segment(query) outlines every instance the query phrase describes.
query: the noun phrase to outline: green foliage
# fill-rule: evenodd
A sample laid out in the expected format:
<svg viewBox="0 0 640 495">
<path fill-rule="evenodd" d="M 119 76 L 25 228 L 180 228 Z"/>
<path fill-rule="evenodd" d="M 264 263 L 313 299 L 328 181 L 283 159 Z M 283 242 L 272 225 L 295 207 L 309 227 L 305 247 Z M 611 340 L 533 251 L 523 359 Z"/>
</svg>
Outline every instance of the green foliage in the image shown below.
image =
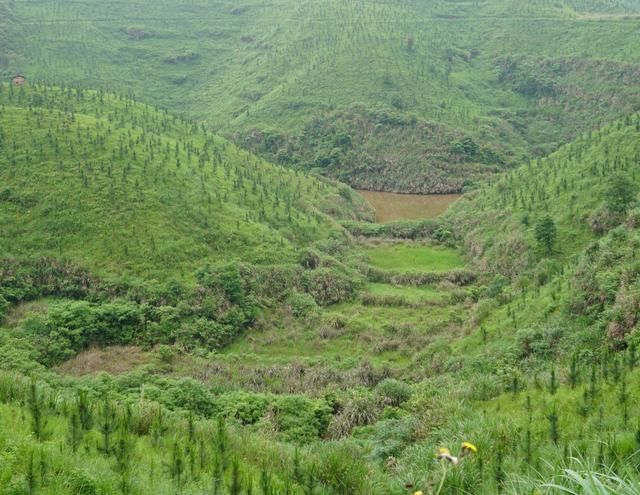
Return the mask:
<svg viewBox="0 0 640 495">
<path fill-rule="evenodd" d="M 433 238 L 439 241 L 438 234 L 438 230 L 440 226 L 436 220 L 416 220 L 412 221 L 398 221 L 381 224 L 379 223 L 368 223 L 348 221 L 341 222 L 344 227 L 353 235 L 358 237 L 375 238 L 379 237 L 384 238 L 416 240 Z"/>
<path fill-rule="evenodd" d="M 535 238 L 541 247 L 545 250 L 547 254 L 551 254 L 555 245 L 557 234 L 555 223 L 552 218 L 546 217 L 536 224 L 534 232 Z"/>
<path fill-rule="evenodd" d="M 317 309 L 317 305 L 316 301 L 310 294 L 301 294 L 296 291 L 292 291 L 287 297 L 286 302 L 291 308 L 292 314 L 296 317 L 305 317 Z"/>
<path fill-rule="evenodd" d="M 615 214 L 625 214 L 634 200 L 637 192 L 637 186 L 628 176 L 617 174 L 610 178 L 609 178 L 605 194 L 605 202 L 608 209 Z"/>
<path fill-rule="evenodd" d="M 206 263 L 241 259 L 258 263 L 294 261 L 296 248 L 310 241 L 328 237 L 337 227 L 320 210 L 333 196 L 341 196 L 339 187 L 304 174 L 276 167 L 242 151 L 198 125 L 128 99 L 94 91 L 34 86 L 0 93 L 0 127 L 3 138 L 0 159 L 9 165 L 0 171 L 0 196 L 3 257 L 62 257 L 106 276 L 133 275 L 166 281 L 172 278 L 180 280 Z M 339 210 L 349 218 L 357 218 L 358 203 L 354 199 Z M 17 229 L 14 216 L 28 208 Z M 66 273 L 67 279 L 74 280 L 82 273 Z M 232 283 L 233 273 L 225 274 L 225 283 Z M 33 179 L 44 174 L 49 178 L 45 182 Z M 16 295 L 3 295 L 9 301 Z"/>
<path fill-rule="evenodd" d="M 95 0 L 71 6 L 57 0 L 0 3 L 0 73 L 27 72 L 27 87 L 0 86 L 0 352 L 3 356 L 0 375 L 0 493 L 159 493 L 278 493 L 402 495 L 408 489 L 447 493 L 528 493 L 566 491 L 626 492 L 636 483 L 638 374 L 636 350 L 640 304 L 636 194 L 639 120 L 635 114 L 598 129 L 594 126 L 637 108 L 636 5 L 624 1 L 346 2 L 335 0 L 293 6 L 290 0 L 234 6 L 203 0 L 122 5 L 117 15 Z M 474 189 L 438 219 L 370 224 L 371 211 L 348 187 L 314 176 L 315 172 L 375 190 L 448 192 Z M 468 440 L 480 447 L 456 465 L 433 463 L 434 450 Z M 194 122 L 111 93 L 124 92 L 208 122 Z M 291 169 L 271 165 L 211 133 L 210 125 L 241 145 Z M 108 376 L 103 360 L 123 359 L 122 369 Z M 587 459 L 582 467 L 570 460 L 575 452 Z M 535 241 L 548 256 L 536 257 Z"/>
<path fill-rule="evenodd" d="M 376 390 L 379 395 L 385 404 L 394 407 L 398 407 L 411 398 L 412 390 L 410 386 L 400 381 L 393 379 L 385 379 L 376 386 Z"/>
<path fill-rule="evenodd" d="M 359 287 L 359 283 L 350 276 L 328 268 L 321 268 L 314 270 L 305 272 L 302 280 L 302 284 L 306 292 L 312 296 L 318 305 L 324 306 L 350 300 L 354 298 Z"/>
</svg>

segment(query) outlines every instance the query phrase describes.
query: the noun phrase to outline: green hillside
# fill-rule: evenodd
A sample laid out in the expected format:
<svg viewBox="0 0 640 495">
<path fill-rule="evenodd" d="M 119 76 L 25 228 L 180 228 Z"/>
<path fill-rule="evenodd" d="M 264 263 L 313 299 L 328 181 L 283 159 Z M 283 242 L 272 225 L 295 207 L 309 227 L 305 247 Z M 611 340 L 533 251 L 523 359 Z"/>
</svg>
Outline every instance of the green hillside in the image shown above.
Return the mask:
<svg viewBox="0 0 640 495">
<path fill-rule="evenodd" d="M 163 279 L 187 275 L 206 263 L 231 258 L 260 264 L 295 261 L 298 247 L 340 232 L 322 208 L 335 214 L 357 215 L 357 206 L 365 216 L 368 208 L 345 188 L 314 179 L 303 173 L 277 168 L 244 152 L 200 127 L 158 110 L 101 93 L 76 91 L 71 89 L 23 88 L 3 87 L 0 93 L 0 156 L 4 164 L 1 170 L 0 252 L 17 257 L 51 256 L 69 259 L 104 274 L 132 274 Z"/>
<path fill-rule="evenodd" d="M 218 361 L 225 381 L 232 380 L 240 387 L 265 391 L 316 390 L 321 394 L 332 387 L 347 387 L 340 400 L 344 410 L 329 424 L 328 437 L 349 438 L 378 469 L 371 491 L 400 494 L 407 483 L 428 493 L 436 493 L 444 471 L 432 460 L 437 446 L 455 448 L 463 441 L 477 441 L 481 454 L 458 468 L 447 469 L 443 493 L 529 493 L 536 487 L 543 493 L 562 493 L 543 484 L 553 481 L 582 494 L 577 483 L 561 476 L 564 469 L 572 469 L 586 480 L 601 470 L 636 481 L 638 415 L 632 406 L 637 388 L 637 346 L 638 284 L 636 251 L 638 243 L 637 201 L 640 122 L 637 114 L 586 135 L 547 158 L 522 165 L 495 183 L 464 197 L 443 217 L 422 232 L 449 231 L 467 254 L 467 267 L 479 275 L 477 281 L 463 288 L 435 276 L 433 270 L 460 270 L 459 259 L 441 247 L 434 252 L 421 245 L 375 240 L 366 241 L 361 251 L 373 267 L 366 272 L 369 279 L 359 301 L 336 306 L 321 320 L 308 315 L 306 324 L 274 329 L 232 345 Z M 537 226 L 549 216 L 558 230 L 550 252 L 536 237 Z M 611 482 L 597 493 L 635 493 Z M 305 370 L 298 383 L 294 370 Z M 627 202 L 621 201 L 625 187 L 629 190 Z M 377 229 L 378 236 L 394 229 Z M 286 345 L 296 337 L 295 349 Z M 243 362 L 241 375 L 233 372 Z M 348 344 L 348 357 L 340 352 Z"/>
<path fill-rule="evenodd" d="M 355 271 L 339 264 L 331 269 L 315 266 L 314 257 L 351 242 L 336 218 L 371 218 L 370 208 L 347 187 L 266 163 L 192 122 L 125 98 L 98 91 L 45 87 L 0 85 L 0 348 L 3 355 L 0 401 L 0 493 L 202 493 L 202 489 L 220 493 L 250 484 L 298 493 L 307 485 L 329 494 L 333 483 L 316 470 L 318 451 L 300 451 L 279 441 L 317 439 L 330 419 L 331 409 L 324 400 L 305 395 L 271 396 L 268 403 L 281 410 L 278 440 L 240 427 L 258 413 L 242 412 L 242 392 L 229 385 L 215 391 L 172 370 L 176 357 L 214 356 L 246 332 L 259 332 L 272 309 L 289 301 L 314 307 L 353 299 L 361 279 Z M 101 373 L 101 362 L 88 364 L 90 378 L 73 378 L 73 360 L 114 349 L 106 361 L 112 374 L 125 373 L 121 382 Z M 291 474 L 281 473 L 285 450 L 291 454 Z M 147 369 L 132 371 L 136 362 Z"/>
<path fill-rule="evenodd" d="M 104 3 L 96 0 L 70 3 L 57 0 L 2 2 L 13 9 L 9 38 L 16 55 L 9 58 L 3 73 L 24 72 L 32 79 L 52 84 L 71 84 L 122 92 L 204 121 L 239 144 L 279 163 L 317 169 L 362 188 L 411 192 L 455 192 L 527 156 L 542 156 L 600 123 L 637 110 L 640 104 L 634 82 L 639 77 L 637 19 L 640 8 L 637 1 L 551 1 L 418 2 L 410 0 L 387 2 L 330 0 L 299 2 L 290 1 L 235 3 L 209 0 Z"/>
</svg>

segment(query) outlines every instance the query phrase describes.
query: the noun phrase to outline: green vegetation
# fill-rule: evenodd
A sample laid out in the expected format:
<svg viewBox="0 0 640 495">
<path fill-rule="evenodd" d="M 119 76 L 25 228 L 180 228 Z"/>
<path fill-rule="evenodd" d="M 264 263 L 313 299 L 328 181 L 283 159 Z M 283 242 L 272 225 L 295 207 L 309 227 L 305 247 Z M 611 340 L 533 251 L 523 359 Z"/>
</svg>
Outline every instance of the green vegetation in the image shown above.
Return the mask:
<svg viewBox="0 0 640 495">
<path fill-rule="evenodd" d="M 536 225 L 534 234 L 537 242 L 543 247 L 548 254 L 552 253 L 556 239 L 556 229 L 555 224 L 552 218 L 547 217 L 543 219 Z"/>
<path fill-rule="evenodd" d="M 0 94 L 0 152 L 5 165 L 0 172 L 2 181 L 0 222 L 3 234 L 0 246 L 3 252 L 16 256 L 60 256 L 75 260 L 106 274 L 127 273 L 164 279 L 195 270 L 206 262 L 216 263 L 222 255 L 259 264 L 296 260 L 296 248 L 337 232 L 331 219 L 322 213 L 323 207 L 335 214 L 356 215 L 358 196 L 339 186 L 333 186 L 300 173 L 277 168 L 251 156 L 200 127 L 157 110 L 104 94 L 63 89 L 16 89 L 4 86 Z"/>
<path fill-rule="evenodd" d="M 640 102 L 633 82 L 638 80 L 637 2 L 632 0 L 593 1 L 491 0 L 483 2 L 415 1 L 382 2 L 345 0 L 252 2 L 238 5 L 212 0 L 118 2 L 117 12 L 107 3 L 93 0 L 78 5 L 59 0 L 33 2 L 4 0 L 0 32 L 7 41 L 0 63 L 2 73 L 24 72 L 29 79 L 51 85 L 71 84 L 130 94 L 155 105 L 201 119 L 239 144 L 279 163 L 320 170 L 360 188 L 408 192 L 455 192 L 477 183 L 527 156 L 543 156 L 588 129 L 637 109 Z"/>
<path fill-rule="evenodd" d="M 405 485 L 426 493 L 480 490 L 485 493 L 559 492 L 550 485 L 561 483 L 576 490 L 582 479 L 599 479 L 613 492 L 636 479 L 638 416 L 634 408 L 638 387 L 636 246 L 638 242 L 635 196 L 626 201 L 626 214 L 609 210 L 610 191 L 621 175 L 635 183 L 634 161 L 638 155 L 639 116 L 630 117 L 590 134 L 545 159 L 525 164 L 495 183 L 458 201 L 444 217 L 426 222 L 406 222 L 406 229 L 422 232 L 420 241 L 398 241 L 396 227 L 349 223 L 370 233 L 355 240 L 325 216 L 324 236 L 291 239 L 292 262 L 283 257 L 279 265 L 242 261 L 206 264 L 181 283 L 142 283 L 145 271 L 132 270 L 140 279 L 107 281 L 69 262 L 14 260 L 2 266 L 4 327 L 0 344 L 10 381 L 24 384 L 3 394 L 3 417 L 14 433 L 2 437 L 4 452 L 24 450 L 3 472 L 8 487 L 52 493 L 73 487 L 77 476 L 106 493 L 219 490 L 223 493 L 243 492 L 267 482 L 275 493 L 405 493 Z M 101 373 L 100 364 L 80 373 L 83 356 L 102 352 L 108 361 L 113 344 L 129 347 L 135 357 L 112 376 Z M 456 448 L 463 441 L 472 441 L 479 449 L 456 466 L 432 462 L 436 447 Z M 148 429 L 123 430 L 122 423 L 138 424 L 138 408 L 166 411 L 165 442 L 155 445 L 154 413 L 145 414 Z M 224 419 L 229 444 L 226 464 L 220 460 L 215 440 L 202 450 L 198 439 Z M 538 247 L 536 225 L 548 217 L 557 228 L 553 251 Z M 80 417 L 78 389 L 88 393 L 93 425 L 83 434 Z M 438 245 L 440 237 L 464 248 L 466 261 L 452 248 Z M 15 238 L 14 249 L 30 242 L 27 235 Z M 36 468 L 43 458 L 48 467 L 43 478 Z M 48 390 L 62 398 L 48 399 L 37 390 Z M 317 182 L 329 196 L 335 186 Z M 276 233 L 278 224 L 265 223 Z"/>
<path fill-rule="evenodd" d="M 393 269 L 398 271 L 431 272 L 446 271 L 460 268 L 464 266 L 462 259 L 452 250 L 440 248 L 435 248 L 425 245 L 392 244 L 388 246 L 378 246 L 365 249 L 363 252 L 370 258 L 372 266 L 382 269 Z"/>
<path fill-rule="evenodd" d="M 27 85 L 0 85 L 0 495 L 116 494 L 325 495 L 639 493 L 640 441 L 640 263 L 638 36 L 639 3 L 635 0 L 488 0 L 483 2 L 331 0 L 231 3 L 214 0 L 107 2 L 26 1 L 0 0 L 0 74 L 25 73 Z M 373 223 L 374 213 L 358 193 L 333 178 L 368 189 L 425 192 L 468 191 L 440 217 Z"/>
</svg>

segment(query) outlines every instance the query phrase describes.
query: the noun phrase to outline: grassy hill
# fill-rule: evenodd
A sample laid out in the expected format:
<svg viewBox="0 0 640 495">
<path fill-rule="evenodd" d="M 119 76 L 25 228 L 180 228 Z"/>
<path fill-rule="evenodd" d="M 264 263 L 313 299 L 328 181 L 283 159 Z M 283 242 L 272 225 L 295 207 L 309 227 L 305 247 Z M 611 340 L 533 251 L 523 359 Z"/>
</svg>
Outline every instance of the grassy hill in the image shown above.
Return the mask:
<svg viewBox="0 0 640 495">
<path fill-rule="evenodd" d="M 326 435 L 356 446 L 375 468 L 375 476 L 362 492 L 401 493 L 405 484 L 435 494 L 444 475 L 443 493 L 497 493 L 565 493 L 544 483 L 552 483 L 581 494 L 580 481 L 599 478 L 604 486 L 593 493 L 635 493 L 619 480 L 637 480 L 638 420 L 633 404 L 638 382 L 637 359 L 638 272 L 635 251 L 638 244 L 637 199 L 640 120 L 636 114 L 585 135 L 546 158 L 523 164 L 500 180 L 462 198 L 438 223 L 463 245 L 467 269 L 477 273 L 476 281 L 461 286 L 433 275 L 440 270 L 451 273 L 461 269 L 460 257 L 442 247 L 433 248 L 414 241 L 367 239 L 357 251 L 371 267 L 366 272 L 369 280 L 358 300 L 329 308 L 321 315 L 308 314 L 302 322 L 283 319 L 287 323 L 241 340 L 214 360 L 222 375 L 204 379 L 215 387 L 232 380 L 238 387 L 254 391 L 314 390 L 316 394 L 336 393 L 341 409 L 330 424 Z M 444 467 L 432 461 L 438 446 L 455 449 L 463 441 L 476 441 L 481 453 L 456 467 Z M 550 252 L 536 238 L 537 225 L 550 216 L 558 231 Z M 625 208 L 620 209 L 619 180 L 631 188 Z M 201 365 L 185 361 L 177 368 L 195 377 Z M 598 472 L 614 476 L 607 481 Z"/>
<path fill-rule="evenodd" d="M 305 485 L 326 493 L 333 484 L 316 470 L 315 452 L 302 452 L 246 429 L 224 424 L 224 417 L 238 418 L 238 391 L 230 387 L 223 395 L 171 371 L 174 355 L 214 355 L 246 332 L 259 331 L 271 307 L 297 300 L 314 307 L 353 298 L 358 283 L 347 267 L 314 270 L 314 257 L 338 244 L 349 244 L 348 235 L 334 218 L 371 217 L 369 207 L 347 187 L 264 162 L 192 122 L 129 99 L 98 91 L 33 86 L 17 87 L 0 84 L 0 346 L 4 355 L 0 415 L 1 493 L 201 493 L 206 490 L 222 493 L 253 483 L 275 493 L 300 493 Z M 282 440 L 317 438 L 331 416 L 329 405 L 308 395 L 271 397 L 270 403 L 281 409 Z M 66 376 L 61 365 L 93 349 L 126 349 L 108 358 L 113 373 L 131 370 L 136 359 L 148 368 L 141 376 L 138 369 L 118 385 L 104 374 L 80 380 Z M 291 450 L 291 476 L 279 472 L 285 450 Z M 92 376 L 101 369 L 98 363 L 88 365 Z"/>
<path fill-rule="evenodd" d="M 12 44 L 13 22 L 13 5 L 8 2 L 2 2 L 0 5 L 1 22 L 0 20 L 0 69 L 4 72 L 10 63 L 13 52 L 11 49 Z"/>
<path fill-rule="evenodd" d="M 54 256 L 73 260 L 103 274 L 130 274 L 162 279 L 193 273 L 199 266 L 222 259 L 237 259 L 261 264 L 295 261 L 297 248 L 340 231 L 322 210 L 356 215 L 358 206 L 365 215 L 368 209 L 348 189 L 267 164 L 194 124 L 180 120 L 164 112 L 103 93 L 44 88 L 12 88 L 4 85 L 0 94 L 0 156 L 5 164 L 1 170 L 0 250 L 6 255 L 18 257 Z"/>
<path fill-rule="evenodd" d="M 204 121 L 242 146 L 280 163 L 321 170 L 361 188 L 415 192 L 452 192 L 464 188 L 529 155 L 542 156 L 599 123 L 636 110 L 640 104 L 634 82 L 638 78 L 637 1 L 577 1 L 393 2 L 326 0 L 319 2 L 251 2 L 238 5 L 222 1 L 96 2 L 3 2 L 13 8 L 10 39 L 17 54 L 3 72 L 24 71 L 32 80 L 116 90 Z"/>
</svg>

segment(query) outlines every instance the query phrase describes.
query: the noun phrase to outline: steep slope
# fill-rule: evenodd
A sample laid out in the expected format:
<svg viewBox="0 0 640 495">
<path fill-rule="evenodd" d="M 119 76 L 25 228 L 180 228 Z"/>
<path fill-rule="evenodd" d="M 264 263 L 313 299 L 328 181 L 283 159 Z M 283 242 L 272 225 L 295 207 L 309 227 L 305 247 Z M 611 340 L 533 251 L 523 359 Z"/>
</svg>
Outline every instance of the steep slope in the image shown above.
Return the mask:
<svg viewBox="0 0 640 495">
<path fill-rule="evenodd" d="M 527 271 L 548 259 L 567 264 L 591 242 L 624 222 L 626 215 L 634 215 L 635 193 L 639 179 L 637 165 L 640 154 L 638 138 L 640 122 L 637 114 L 581 136 L 575 141 L 546 158 L 531 161 L 509 173 L 494 183 L 478 189 L 455 204 L 447 215 L 455 234 L 464 242 L 466 249 L 480 269 L 495 271 L 509 277 L 527 276 Z M 557 239 L 549 253 L 535 242 L 535 226 L 546 217 L 551 217 L 557 226 Z"/>
<path fill-rule="evenodd" d="M 127 273 L 162 279 L 188 273 L 207 262 L 231 258 L 260 264 L 293 261 L 298 247 L 338 232 L 331 219 L 320 210 L 327 205 L 338 215 L 342 204 L 346 215 L 358 199 L 345 189 L 263 162 L 200 127 L 160 111 L 102 93 L 76 91 L 71 89 L 23 88 L 3 87 L 0 96 L 0 158 L 4 164 L 0 170 L 0 209 L 1 253 L 20 257 L 61 256 L 108 275 Z"/>
<path fill-rule="evenodd" d="M 638 5 L 636 1 L 536 1 L 436 2 L 306 1 L 246 2 L 241 5 L 212 1 L 97 2 L 70 3 L 51 0 L 16 3 L 12 35 L 20 57 L 10 64 L 11 70 L 25 72 L 33 79 L 60 84 L 71 83 L 125 92 L 205 121 L 242 145 L 282 164 L 318 169 L 360 187 L 408 192 L 446 192 L 459 190 L 528 155 L 543 156 L 596 124 L 637 110 L 640 100 L 635 82 L 638 78 Z"/>
<path fill-rule="evenodd" d="M 522 165 L 496 182 L 462 198 L 440 221 L 464 246 L 472 266 L 491 275 L 485 286 L 468 293 L 470 312 L 467 334 L 440 346 L 423 349 L 419 356 L 425 369 L 438 369 L 419 386 L 413 403 L 405 407 L 413 412 L 413 420 L 428 431 L 425 442 L 410 446 L 397 458 L 396 485 L 408 480 L 424 490 L 439 484 L 441 479 L 448 493 L 479 490 L 483 493 L 582 493 L 580 481 L 598 478 L 603 482 L 599 493 L 632 493 L 637 483 L 638 415 L 631 405 L 637 399 L 640 291 L 637 251 L 640 240 L 638 209 L 640 142 L 640 115 L 636 114 L 585 135 L 546 158 Z M 464 460 L 459 467 L 425 468 L 438 445 L 452 446 L 469 439 L 479 444 L 479 458 Z M 377 448 L 394 448 L 407 425 L 400 421 L 379 426 L 369 439 Z"/>
</svg>

